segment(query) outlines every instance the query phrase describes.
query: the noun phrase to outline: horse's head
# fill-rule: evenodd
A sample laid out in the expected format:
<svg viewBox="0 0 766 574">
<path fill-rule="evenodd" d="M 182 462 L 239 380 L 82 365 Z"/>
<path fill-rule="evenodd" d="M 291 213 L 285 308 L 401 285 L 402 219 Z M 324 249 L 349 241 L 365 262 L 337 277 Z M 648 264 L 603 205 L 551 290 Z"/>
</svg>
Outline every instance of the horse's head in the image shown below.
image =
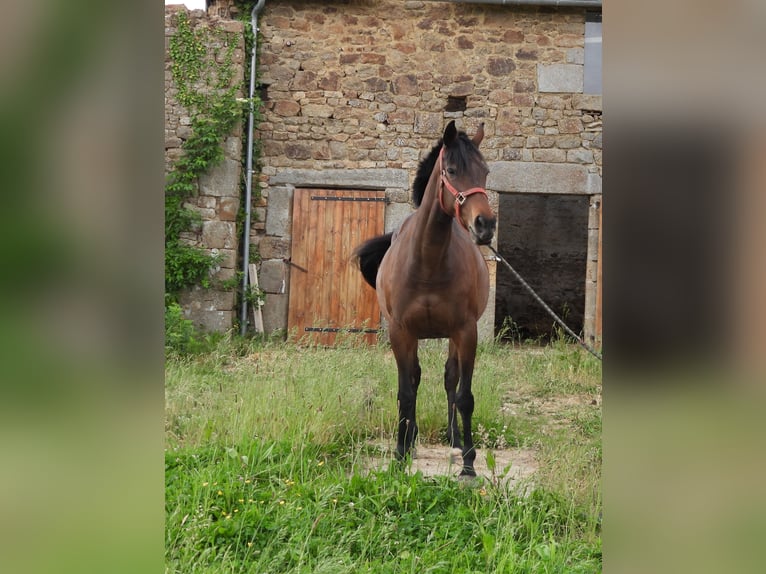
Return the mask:
<svg viewBox="0 0 766 574">
<path fill-rule="evenodd" d="M 443 210 L 449 214 L 453 214 L 460 224 L 468 230 L 474 242 L 480 245 L 485 245 L 491 243 L 496 227 L 496 217 L 489 204 L 485 188 L 486 180 L 489 170 L 478 148 L 484 136 L 483 123 L 472 139 L 456 129 L 454 121 L 450 121 L 444 132 L 442 148 L 437 166 L 440 172 L 439 197 Z"/>
</svg>

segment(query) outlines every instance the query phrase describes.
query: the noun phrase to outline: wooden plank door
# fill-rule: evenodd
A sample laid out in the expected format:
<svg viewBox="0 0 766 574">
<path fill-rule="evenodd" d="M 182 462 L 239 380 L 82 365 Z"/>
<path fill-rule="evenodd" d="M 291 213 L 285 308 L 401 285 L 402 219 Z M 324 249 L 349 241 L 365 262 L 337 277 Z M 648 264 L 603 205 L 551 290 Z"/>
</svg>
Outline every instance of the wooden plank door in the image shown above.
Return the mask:
<svg viewBox="0 0 766 574">
<path fill-rule="evenodd" d="M 381 191 L 306 189 L 296 189 L 293 202 L 292 245 L 288 318 L 288 329 L 294 338 L 322 345 L 333 345 L 339 332 L 365 332 L 364 339 L 371 344 L 377 341 L 377 331 L 380 325 L 380 314 L 374 289 L 367 285 L 352 260 L 353 250 L 364 240 L 384 233 L 385 192 Z"/>
</svg>

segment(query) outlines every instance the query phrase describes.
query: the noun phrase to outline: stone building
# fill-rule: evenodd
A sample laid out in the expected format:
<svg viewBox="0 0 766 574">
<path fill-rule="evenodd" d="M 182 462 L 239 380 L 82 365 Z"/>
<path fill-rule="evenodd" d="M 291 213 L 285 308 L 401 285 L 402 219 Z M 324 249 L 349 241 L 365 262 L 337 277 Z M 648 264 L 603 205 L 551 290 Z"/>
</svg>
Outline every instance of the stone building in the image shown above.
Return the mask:
<svg viewBox="0 0 766 574">
<path fill-rule="evenodd" d="M 230 329 L 235 315 L 235 293 L 230 289 L 219 288 L 221 283 L 236 276 L 239 239 L 236 232 L 236 221 L 241 202 L 240 192 L 242 145 L 242 127 L 238 125 L 224 141 L 224 161 L 200 179 L 196 195 L 186 200 L 185 207 L 198 213 L 202 221 L 198 227 L 182 234 L 182 239 L 192 245 L 202 247 L 221 258 L 219 265 L 212 273 L 213 287 L 209 289 L 195 288 L 182 293 L 179 298 L 186 315 L 199 327 L 208 331 L 224 331 Z M 178 101 L 178 87 L 174 85 L 169 48 L 169 40 L 178 31 L 178 15 L 187 10 L 181 5 L 165 6 L 165 156 L 166 174 L 171 170 L 172 163 L 182 155 L 182 143 L 191 135 L 192 113 Z M 196 32 L 213 31 L 213 34 L 198 34 L 205 39 L 206 58 L 214 59 L 212 68 L 219 64 L 223 56 L 223 49 L 232 44 L 232 82 L 240 85 L 244 77 L 245 54 L 243 22 L 207 15 L 202 10 L 188 12 L 189 27 Z"/>
<path fill-rule="evenodd" d="M 267 0 L 260 15 L 259 92 L 264 102 L 263 119 L 256 132 L 262 148 L 250 244 L 259 252 L 261 285 L 267 293 L 263 316 L 268 331 L 287 327 L 291 264 L 293 201 L 296 188 L 375 189 L 385 193 L 385 229 L 394 229 L 411 211 L 409 188 L 419 161 L 435 144 L 450 119 L 471 135 L 483 121 L 486 133 L 481 148 L 491 170 L 487 186 L 500 218 L 496 246 L 555 309 L 568 313 L 568 322 L 592 340 L 600 336 L 599 269 L 602 156 L 600 74 L 600 2 L 580 2 L 581 6 L 542 6 L 535 2 L 500 5 L 484 2 L 377 0 Z M 489 260 L 494 290 L 480 328 L 484 337 L 493 337 L 508 317 L 525 336 L 535 336 L 551 327 L 536 313 L 535 304 L 505 272 Z M 232 1 L 208 2 L 211 17 L 242 16 Z"/>
</svg>

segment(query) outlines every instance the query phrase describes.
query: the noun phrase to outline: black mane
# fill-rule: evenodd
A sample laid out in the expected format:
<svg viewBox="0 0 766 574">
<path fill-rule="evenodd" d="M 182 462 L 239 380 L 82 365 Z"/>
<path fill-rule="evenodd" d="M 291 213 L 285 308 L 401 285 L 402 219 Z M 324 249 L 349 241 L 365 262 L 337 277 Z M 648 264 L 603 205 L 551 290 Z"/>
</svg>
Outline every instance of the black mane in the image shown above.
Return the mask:
<svg viewBox="0 0 766 574">
<path fill-rule="evenodd" d="M 413 184 L 412 193 L 412 199 L 415 205 L 419 207 L 421 203 L 429 180 L 444 140 L 439 139 L 438 143 L 434 146 L 427 156 L 419 164 Z"/>
<path fill-rule="evenodd" d="M 421 203 L 430 177 L 436 163 L 443 144 L 443 139 L 439 139 L 437 143 L 431 150 L 427 156 L 419 164 L 413 184 L 412 193 L 412 199 L 415 205 L 419 207 Z M 472 155 L 478 156 L 479 160 L 483 161 L 480 153 L 474 143 L 464 132 L 460 131 L 454 145 L 447 149 L 446 153 L 449 160 L 457 164 L 458 171 L 462 171 L 466 169 L 469 160 Z"/>
</svg>

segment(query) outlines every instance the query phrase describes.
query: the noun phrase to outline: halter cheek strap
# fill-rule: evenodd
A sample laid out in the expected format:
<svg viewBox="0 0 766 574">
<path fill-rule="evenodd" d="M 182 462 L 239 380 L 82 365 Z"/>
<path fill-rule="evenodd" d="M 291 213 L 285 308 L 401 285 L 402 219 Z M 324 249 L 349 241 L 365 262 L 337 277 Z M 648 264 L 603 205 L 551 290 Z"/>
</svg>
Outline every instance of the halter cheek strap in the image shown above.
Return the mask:
<svg viewBox="0 0 766 574">
<path fill-rule="evenodd" d="M 456 189 L 449 181 L 446 176 L 446 172 L 443 168 L 443 164 L 444 146 L 439 153 L 439 161 L 440 181 L 438 195 L 440 206 L 444 213 L 449 214 L 443 202 L 443 189 L 446 187 L 455 199 L 455 217 L 458 221 L 460 225 L 467 229 L 467 227 L 460 216 L 460 209 L 470 195 L 480 193 L 487 196 L 486 189 L 479 187 L 474 187 L 462 192 Z"/>
</svg>

